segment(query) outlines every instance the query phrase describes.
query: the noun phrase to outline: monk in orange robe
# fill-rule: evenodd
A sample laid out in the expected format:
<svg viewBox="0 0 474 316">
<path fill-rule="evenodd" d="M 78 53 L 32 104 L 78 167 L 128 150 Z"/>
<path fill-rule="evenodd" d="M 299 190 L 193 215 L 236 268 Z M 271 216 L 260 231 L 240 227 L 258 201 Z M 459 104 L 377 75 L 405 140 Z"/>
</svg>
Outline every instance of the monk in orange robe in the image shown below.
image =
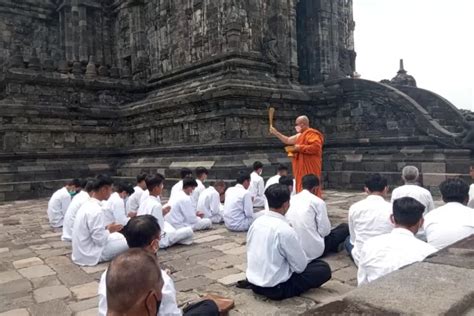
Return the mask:
<svg viewBox="0 0 474 316">
<path fill-rule="evenodd" d="M 294 146 L 291 151 L 293 153 L 292 164 L 293 174 L 296 181 L 296 193 L 302 191 L 302 178 L 307 174 L 315 174 L 320 180 L 320 185 L 317 194 L 320 198 L 322 195 L 321 186 L 322 182 L 321 178 L 322 164 L 322 149 L 324 142 L 324 135 L 319 131 L 309 127 L 309 120 L 307 116 L 299 116 L 296 120 L 295 127 L 297 134 L 289 137 L 282 134 L 273 127 L 270 127 L 270 133 L 276 136 L 285 144 Z"/>
</svg>

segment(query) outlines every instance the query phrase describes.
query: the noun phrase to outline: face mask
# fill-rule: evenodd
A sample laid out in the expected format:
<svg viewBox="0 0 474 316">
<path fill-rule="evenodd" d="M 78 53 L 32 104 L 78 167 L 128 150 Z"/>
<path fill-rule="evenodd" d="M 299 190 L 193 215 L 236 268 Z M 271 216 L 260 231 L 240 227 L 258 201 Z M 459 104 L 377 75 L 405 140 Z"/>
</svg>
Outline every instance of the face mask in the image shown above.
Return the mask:
<svg viewBox="0 0 474 316">
<path fill-rule="evenodd" d="M 73 197 L 78 193 L 75 191 L 71 191 L 67 192 L 69 193 L 71 197 Z"/>
<path fill-rule="evenodd" d="M 301 131 L 301 127 L 299 126 L 295 126 L 295 129 L 297 133 L 300 133 Z"/>
</svg>

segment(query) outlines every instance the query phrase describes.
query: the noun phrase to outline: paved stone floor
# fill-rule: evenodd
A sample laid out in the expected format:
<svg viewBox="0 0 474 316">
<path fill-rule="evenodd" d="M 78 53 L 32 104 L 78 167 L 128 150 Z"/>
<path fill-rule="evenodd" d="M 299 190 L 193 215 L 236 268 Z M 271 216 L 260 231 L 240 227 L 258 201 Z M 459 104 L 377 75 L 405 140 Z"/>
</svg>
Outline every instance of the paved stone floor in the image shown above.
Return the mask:
<svg viewBox="0 0 474 316">
<path fill-rule="evenodd" d="M 52 230 L 49 226 L 46 213 L 47 199 L 4 203 L 0 205 L 0 316 L 11 315 L 77 315 L 84 316 L 97 314 L 97 291 L 98 281 L 107 264 L 101 264 L 95 267 L 77 267 L 70 259 L 71 247 L 69 243 L 60 241 L 61 232 Z M 195 243 L 190 246 L 178 246 L 159 251 L 161 265 L 171 270 L 177 291 L 178 303 L 183 304 L 209 292 L 231 297 L 235 300 L 235 307 L 229 315 L 294 315 L 346 293 L 356 286 L 356 268 L 344 252 L 325 258 L 333 270 L 333 278 L 320 289 L 313 290 L 299 297 L 276 302 L 266 300 L 254 294 L 249 290 L 235 288 L 235 282 L 245 277 L 244 273 L 246 264 L 245 233 L 231 233 L 221 225 L 217 225 L 211 230 L 195 234 Z M 365 194 L 327 190 L 325 194 L 331 221 L 334 226 L 346 220 L 348 207 L 354 202 L 364 198 Z"/>
</svg>

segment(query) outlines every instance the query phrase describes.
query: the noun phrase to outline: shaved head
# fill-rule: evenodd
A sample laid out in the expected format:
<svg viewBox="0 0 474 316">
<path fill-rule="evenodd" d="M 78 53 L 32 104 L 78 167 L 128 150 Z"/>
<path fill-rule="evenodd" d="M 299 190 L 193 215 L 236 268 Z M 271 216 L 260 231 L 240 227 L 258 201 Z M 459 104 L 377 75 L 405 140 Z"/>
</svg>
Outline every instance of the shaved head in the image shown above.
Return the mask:
<svg viewBox="0 0 474 316">
<path fill-rule="evenodd" d="M 307 116 L 303 115 L 298 117 L 297 116 L 296 122 L 297 124 L 301 123 L 306 125 L 309 126 L 309 118 Z"/>
<path fill-rule="evenodd" d="M 145 305 L 145 300 L 149 297 L 150 293 L 155 293 L 157 300 L 161 300 L 161 291 L 163 284 L 161 272 L 156 255 L 148 252 L 140 248 L 133 248 L 115 258 L 110 264 L 106 274 L 106 279 L 107 303 L 109 311 L 119 315 L 124 315 L 128 313 L 133 315 L 135 311 Z"/>
</svg>

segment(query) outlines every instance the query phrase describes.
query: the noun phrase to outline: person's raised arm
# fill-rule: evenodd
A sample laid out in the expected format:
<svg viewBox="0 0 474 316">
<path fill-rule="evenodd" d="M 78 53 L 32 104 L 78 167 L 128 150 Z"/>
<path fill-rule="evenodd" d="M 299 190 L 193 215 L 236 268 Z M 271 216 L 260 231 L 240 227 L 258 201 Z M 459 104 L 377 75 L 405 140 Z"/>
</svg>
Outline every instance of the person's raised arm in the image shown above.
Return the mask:
<svg viewBox="0 0 474 316">
<path fill-rule="evenodd" d="M 270 127 L 270 128 L 269 132 L 274 135 L 282 142 L 287 145 L 294 145 L 296 142 L 298 135 L 288 136 L 286 136 L 281 133 L 273 127 Z"/>
</svg>

